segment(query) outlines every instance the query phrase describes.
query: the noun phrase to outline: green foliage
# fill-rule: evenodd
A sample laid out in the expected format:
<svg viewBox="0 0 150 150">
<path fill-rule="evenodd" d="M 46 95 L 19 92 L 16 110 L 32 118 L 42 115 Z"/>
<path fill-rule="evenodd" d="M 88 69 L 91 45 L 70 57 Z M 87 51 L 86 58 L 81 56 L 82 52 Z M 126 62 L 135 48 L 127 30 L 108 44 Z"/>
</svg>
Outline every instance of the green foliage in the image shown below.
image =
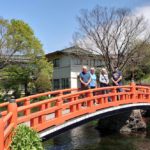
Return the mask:
<svg viewBox="0 0 150 150">
<path fill-rule="evenodd" d="M 134 68 L 134 79 L 135 81 L 139 81 L 146 75 L 146 71 L 145 73 L 144 71 L 141 67 L 137 66 Z M 132 70 L 131 71 L 129 67 L 125 72 L 125 79 L 128 81 L 132 79 L 132 75 L 133 71 Z"/>
<path fill-rule="evenodd" d="M 150 84 L 150 75 L 149 75 L 145 77 L 142 81 L 143 84 Z"/>
<path fill-rule="evenodd" d="M 0 103 L 2 103 L 3 102 L 2 95 L 0 95 Z"/>
<path fill-rule="evenodd" d="M 1 61 L 0 68 L 3 68 L 9 64 L 11 64 L 13 61 L 14 63 L 13 56 L 17 55 L 30 56 L 30 58 L 37 58 L 37 56 L 41 56 L 45 54 L 44 53 L 42 49 L 42 46 L 40 42 L 35 36 L 33 31 L 28 24 L 21 20 L 14 20 L 16 19 L 9 20 L 11 21 L 1 18 L 0 19 L 0 27 L 1 25 L 0 32 L 0 51 Z"/>
<path fill-rule="evenodd" d="M 52 97 L 46 96 L 41 96 L 37 98 L 31 100 L 31 103 L 33 103 L 43 100 L 50 99 Z"/>
<path fill-rule="evenodd" d="M 28 127 L 24 125 L 19 125 L 14 132 L 12 141 L 11 148 L 13 150 L 43 150 L 43 149 L 42 145 L 41 140 L 38 135 L 36 131 L 32 130 L 34 129 Z"/>
<path fill-rule="evenodd" d="M 98 122 L 98 120 L 93 120 L 95 121 L 91 121 L 89 124 L 93 126 L 97 126 Z"/>
<path fill-rule="evenodd" d="M 23 86 L 28 85 L 29 82 L 32 81 L 31 76 L 32 73 L 33 75 L 34 70 L 32 66 L 30 65 L 32 64 L 28 64 L 24 65 L 10 65 L 6 67 L 2 70 L 1 71 L 2 77 L 3 75 L 3 80 L 1 82 L 2 87 L 7 91 L 12 90 L 14 91 L 14 93 L 13 96 L 14 94 L 15 98 L 17 98 L 21 96 L 21 85 Z"/>
<path fill-rule="evenodd" d="M 24 87 L 26 96 L 27 95 L 32 94 L 38 92 L 44 92 L 50 90 L 51 85 L 50 83 L 52 76 L 52 67 L 51 63 L 46 62 L 46 60 L 42 59 L 43 62 L 46 63 L 45 68 L 43 64 L 42 68 L 39 64 L 40 63 L 31 64 L 31 63 L 24 65 L 10 65 L 5 68 L 2 71 L 1 69 L 1 74 L 3 77 L 3 79 L 0 84 L 1 84 L 1 88 L 2 86 L 6 91 L 13 90 L 14 90 L 14 95 L 16 98 L 20 97 L 21 89 L 22 88 L 21 85 Z M 40 58 L 39 61 L 41 62 Z"/>
<path fill-rule="evenodd" d="M 42 57 L 41 59 L 36 62 L 38 66 L 38 70 L 37 75 L 38 75 L 35 82 L 36 91 L 38 92 L 42 92 L 49 91 L 51 87 L 51 82 L 50 82 L 52 78 L 53 68 L 53 67 L 52 63 L 46 61 L 45 57 Z"/>
<path fill-rule="evenodd" d="M 0 85 L 1 88 L 7 90 L 5 91 L 13 90 L 15 98 L 17 98 L 21 96 L 21 90 L 24 89 L 25 95 L 29 95 L 38 92 L 43 92 L 49 90 L 50 90 L 50 83 L 52 76 L 52 72 L 53 68 L 52 63 L 48 62 L 46 58 L 40 42 L 35 36 L 33 31 L 28 24 L 21 20 L 16 20 L 14 19 L 10 20 L 0 19 L 0 27 L 1 25 L 0 33 L 4 36 L 0 36 L 0 48 L 1 54 L 5 54 L 1 57 L 0 62 L 1 73 L 2 79 Z M 14 62 L 14 57 L 17 57 L 15 56 L 20 56 L 20 60 L 18 63 Z M 6 41 L 7 44 L 3 45 L 3 41 Z M 24 58 L 27 61 L 23 62 Z M 4 56 L 8 54 L 7 58 Z M 7 51 L 3 52 L 3 50 L 4 49 Z"/>
<path fill-rule="evenodd" d="M 49 81 L 50 81 L 49 78 L 48 72 L 45 71 L 44 73 L 44 70 L 42 70 L 39 74 L 39 75 L 35 83 L 35 84 L 37 91 L 38 92 L 42 93 L 43 92 L 51 90 L 50 89 L 50 82 L 46 82 Z M 41 85 L 42 82 L 43 85 Z"/>
<path fill-rule="evenodd" d="M 148 43 L 144 45 L 137 50 L 129 64 L 127 66 L 124 72 L 124 76 L 126 80 L 131 80 L 133 74 L 134 74 L 134 78 L 136 81 L 140 81 L 140 82 L 144 80 L 149 78 L 150 74 L 150 58 L 149 60 L 150 56 L 150 44 Z"/>
</svg>

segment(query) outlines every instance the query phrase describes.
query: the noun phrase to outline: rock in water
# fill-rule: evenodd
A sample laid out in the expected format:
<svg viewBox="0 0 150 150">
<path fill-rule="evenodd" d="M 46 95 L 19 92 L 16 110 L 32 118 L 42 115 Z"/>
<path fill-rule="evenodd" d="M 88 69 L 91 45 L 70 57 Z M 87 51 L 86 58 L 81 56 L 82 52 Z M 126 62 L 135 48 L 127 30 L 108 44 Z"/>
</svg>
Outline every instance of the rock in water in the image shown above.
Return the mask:
<svg viewBox="0 0 150 150">
<path fill-rule="evenodd" d="M 129 118 L 126 123 L 120 130 L 121 133 L 128 133 L 142 131 L 146 131 L 146 124 L 143 119 L 141 114 L 141 110 L 133 110 Z"/>
<path fill-rule="evenodd" d="M 123 112 L 119 114 L 112 116 L 106 117 L 108 118 L 101 119 L 99 120 L 97 128 L 100 132 L 102 136 L 103 135 L 113 133 L 120 132 L 120 130 L 126 123 L 126 122 L 130 116 L 131 115 L 131 111 L 127 112 Z"/>
<path fill-rule="evenodd" d="M 132 132 L 145 131 L 146 129 L 146 124 L 143 119 L 141 114 L 141 110 L 132 110 L 134 111 L 126 112 L 113 116 L 111 116 L 107 118 L 101 119 L 99 120 L 97 129 L 99 130 L 102 135 L 104 135 L 110 133 L 117 132 L 126 133 L 128 134 Z"/>
</svg>

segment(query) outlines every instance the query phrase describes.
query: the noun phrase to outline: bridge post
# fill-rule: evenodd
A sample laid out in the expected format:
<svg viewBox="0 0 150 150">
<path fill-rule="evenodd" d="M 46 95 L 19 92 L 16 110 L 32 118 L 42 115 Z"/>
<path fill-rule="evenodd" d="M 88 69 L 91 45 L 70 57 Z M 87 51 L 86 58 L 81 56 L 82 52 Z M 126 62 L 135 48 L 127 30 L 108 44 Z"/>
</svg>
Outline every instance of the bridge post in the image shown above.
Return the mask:
<svg viewBox="0 0 150 150">
<path fill-rule="evenodd" d="M 17 105 L 15 99 L 10 99 L 9 101 L 8 108 L 8 112 L 12 112 L 12 117 L 10 121 L 12 123 L 14 123 L 14 127 L 18 126 L 17 125 L 17 115 L 18 117 L 17 110 Z"/>
<path fill-rule="evenodd" d="M 62 98 L 60 96 L 56 103 L 56 105 L 58 108 L 58 110 L 56 110 L 56 118 L 58 118 L 62 116 L 62 107 L 61 109 L 62 103 L 63 105 Z"/>
<path fill-rule="evenodd" d="M 34 127 L 39 124 L 39 118 L 37 117 L 30 120 L 30 127 L 36 128 Z"/>
<path fill-rule="evenodd" d="M 94 100 L 92 99 L 88 101 L 87 104 L 88 107 L 92 107 L 94 103 Z M 93 96 L 93 91 L 91 92 L 90 90 L 89 93 L 87 93 L 88 98 L 92 98 Z"/>
<path fill-rule="evenodd" d="M 131 89 L 131 94 L 132 92 L 131 96 L 131 100 L 134 101 L 136 97 L 136 85 L 134 81 L 131 81 L 131 85 L 130 83 Z"/>
<path fill-rule="evenodd" d="M 70 107 L 70 112 L 72 112 L 76 111 L 76 105 L 75 104 Z M 71 102 L 74 102 L 77 98 L 76 97 L 72 97 L 71 100 Z"/>
<path fill-rule="evenodd" d="M 25 101 L 24 105 L 26 106 L 30 105 L 30 98 L 29 97 L 25 99 Z M 30 114 L 30 109 L 26 109 L 28 110 L 25 110 L 25 114 L 26 116 Z"/>
<path fill-rule="evenodd" d="M 78 103 L 76 107 L 77 111 L 79 111 L 81 109 L 81 105 L 83 104 L 79 103 Z"/>
<path fill-rule="evenodd" d="M 116 88 L 115 87 L 114 89 L 113 87 L 112 92 L 114 95 L 113 97 L 112 95 L 112 102 L 118 101 L 117 100 L 116 92 L 117 93 Z"/>
<path fill-rule="evenodd" d="M 43 114 L 41 117 L 40 115 L 39 122 L 41 123 L 45 122 L 46 118 L 45 114 L 44 116 Z M 44 111 L 46 109 L 46 105 L 44 104 L 42 104 L 40 108 L 40 111 Z"/>
<path fill-rule="evenodd" d="M 62 90 L 61 90 L 58 95 L 58 96 L 62 96 L 63 94 Z"/>
<path fill-rule="evenodd" d="M 4 150 L 4 123 L 1 113 L 0 116 L 0 150 Z"/>
<path fill-rule="evenodd" d="M 149 100 L 150 98 L 150 94 L 149 96 L 150 90 L 148 89 L 146 89 L 146 93 L 148 93 L 146 96 L 147 100 Z"/>
</svg>

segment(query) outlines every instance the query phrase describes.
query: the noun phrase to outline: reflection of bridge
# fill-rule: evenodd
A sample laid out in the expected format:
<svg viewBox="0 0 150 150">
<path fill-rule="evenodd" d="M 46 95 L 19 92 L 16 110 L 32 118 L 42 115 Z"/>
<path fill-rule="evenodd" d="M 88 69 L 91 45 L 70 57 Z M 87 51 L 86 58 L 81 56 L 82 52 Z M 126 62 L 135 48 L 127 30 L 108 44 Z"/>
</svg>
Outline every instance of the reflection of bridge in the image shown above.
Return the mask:
<svg viewBox="0 0 150 150">
<path fill-rule="evenodd" d="M 130 85 L 120 87 L 116 87 L 98 88 L 84 91 L 80 91 L 77 89 L 70 89 L 54 91 L 49 92 L 30 96 L 22 98 L 16 100 L 16 102 L 13 101 L 0 104 L 0 108 L 7 108 L 1 112 L 0 121 L 0 150 L 8 149 L 11 142 L 11 137 L 13 128 L 15 128 L 19 124 L 24 123 L 32 127 L 38 131 L 41 138 L 47 135 L 52 136 L 70 128 L 72 128 L 79 125 L 94 119 L 99 118 L 105 117 L 121 112 L 125 111 L 129 109 L 140 108 L 148 108 L 150 105 L 150 88 L 142 86 L 137 86 L 133 83 Z M 102 90 L 109 90 L 109 94 L 102 94 Z M 117 92 L 117 88 L 122 88 L 123 92 Z M 37 98 L 45 98 L 41 101 L 37 101 Z M 108 97 L 112 100 L 108 103 Z"/>
</svg>

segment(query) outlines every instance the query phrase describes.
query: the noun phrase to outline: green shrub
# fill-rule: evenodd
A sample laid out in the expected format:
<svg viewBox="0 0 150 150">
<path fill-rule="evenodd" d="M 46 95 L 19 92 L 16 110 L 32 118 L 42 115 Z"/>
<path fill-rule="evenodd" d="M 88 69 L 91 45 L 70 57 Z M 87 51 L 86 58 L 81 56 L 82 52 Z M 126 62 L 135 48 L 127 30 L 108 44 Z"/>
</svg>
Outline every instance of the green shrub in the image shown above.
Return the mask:
<svg viewBox="0 0 150 150">
<path fill-rule="evenodd" d="M 31 100 L 31 103 L 33 103 L 44 100 L 52 98 L 48 96 L 41 96 L 37 98 Z"/>
<path fill-rule="evenodd" d="M 19 125 L 14 131 L 13 137 L 12 139 L 11 150 L 43 150 L 43 149 L 42 145 L 41 140 L 38 135 L 36 131 L 35 132 L 32 128 L 25 126 L 27 125 Z"/>
</svg>

